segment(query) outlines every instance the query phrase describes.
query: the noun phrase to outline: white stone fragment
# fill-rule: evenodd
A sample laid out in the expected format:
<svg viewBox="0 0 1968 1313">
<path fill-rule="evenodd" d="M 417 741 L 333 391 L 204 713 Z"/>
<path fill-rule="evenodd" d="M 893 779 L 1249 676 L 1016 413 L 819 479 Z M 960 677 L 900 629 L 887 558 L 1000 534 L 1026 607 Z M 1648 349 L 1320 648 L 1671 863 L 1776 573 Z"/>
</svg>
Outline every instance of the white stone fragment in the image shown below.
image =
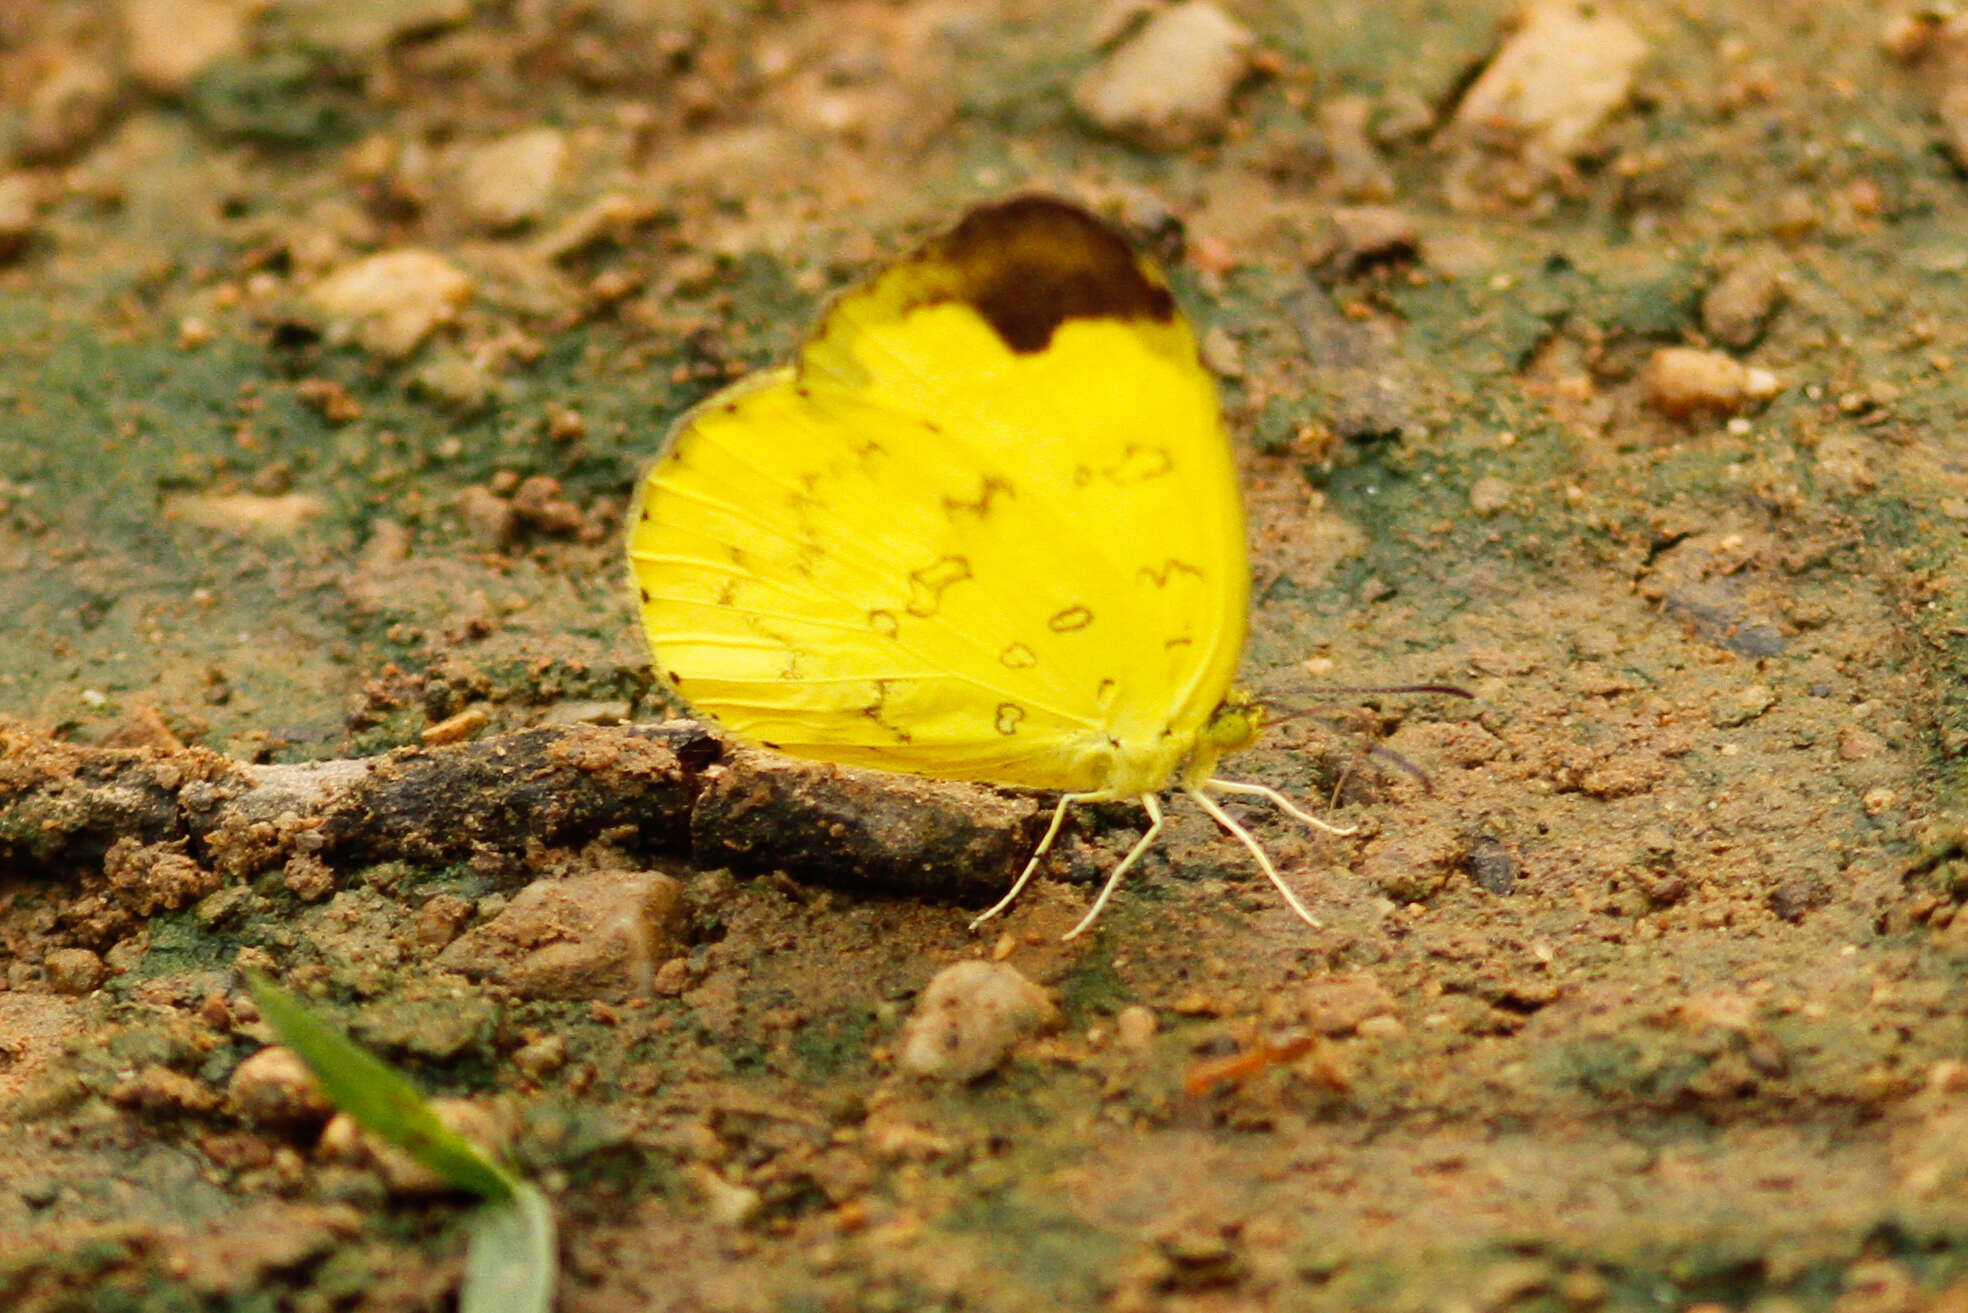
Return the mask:
<svg viewBox="0 0 1968 1313">
<path fill-rule="evenodd" d="M 1057 1024 L 1059 1016 L 1047 992 L 1009 964 L 971 960 L 957 963 L 939 972 L 925 988 L 901 1036 L 898 1055 L 899 1067 L 914 1075 L 955 1082 L 972 1080 L 993 1070 L 1017 1041 Z"/>
</svg>

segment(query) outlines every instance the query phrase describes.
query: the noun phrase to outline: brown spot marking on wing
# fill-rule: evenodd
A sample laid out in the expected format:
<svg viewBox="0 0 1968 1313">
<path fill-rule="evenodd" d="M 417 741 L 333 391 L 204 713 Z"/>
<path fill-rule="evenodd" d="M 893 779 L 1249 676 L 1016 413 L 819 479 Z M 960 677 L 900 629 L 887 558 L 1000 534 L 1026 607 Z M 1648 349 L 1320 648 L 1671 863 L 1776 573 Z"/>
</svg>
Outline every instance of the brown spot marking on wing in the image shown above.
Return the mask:
<svg viewBox="0 0 1968 1313">
<path fill-rule="evenodd" d="M 861 714 L 894 738 L 898 744 L 909 744 L 913 737 L 907 730 L 886 720 L 886 701 L 889 695 L 890 680 L 874 680 L 874 700 L 862 709 Z"/>
<path fill-rule="evenodd" d="M 1056 633 L 1064 633 L 1073 632 L 1087 628 L 1094 619 L 1093 613 L 1084 606 L 1076 605 L 1056 613 L 1047 620 L 1048 628 Z"/>
<path fill-rule="evenodd" d="M 1076 206 L 1051 197 L 1031 195 L 973 209 L 950 232 L 926 245 L 922 258 L 898 267 L 923 285 L 909 307 L 955 301 L 973 306 L 1014 354 L 1032 354 L 1046 349 L 1059 325 L 1071 319 L 1144 319 L 1166 324 L 1175 317 L 1175 302 L 1159 274 L 1135 254 L 1125 237 L 1113 227 Z"/>
<path fill-rule="evenodd" d="M 1029 647 L 1020 642 L 1013 642 L 1006 646 L 999 656 L 1001 664 L 1009 668 L 1016 669 L 1029 668 L 1037 664 L 1037 657 Z"/>
<path fill-rule="evenodd" d="M 1137 577 L 1141 582 L 1151 584 L 1159 588 L 1166 588 L 1175 573 L 1180 572 L 1200 579 L 1204 577 L 1203 569 L 1174 558 L 1166 558 L 1159 570 L 1152 567 L 1140 567 Z"/>
<path fill-rule="evenodd" d="M 1101 469 L 1102 476 L 1118 486 L 1128 486 L 1142 483 L 1168 475 L 1175 468 L 1172 453 L 1165 447 L 1157 445 L 1149 446 L 1131 443 L 1125 447 L 1120 460 Z"/>
<path fill-rule="evenodd" d="M 967 557 L 943 556 L 927 567 L 909 573 L 910 593 L 905 609 L 908 613 L 919 618 L 934 616 L 940 609 L 943 592 L 952 585 L 973 578 Z"/>
<path fill-rule="evenodd" d="M 943 505 L 946 515 L 953 517 L 961 513 L 975 516 L 980 521 L 988 519 L 992 512 L 995 500 L 1000 497 L 1010 498 L 1016 495 L 1009 480 L 997 475 L 986 475 L 981 480 L 977 498 L 967 501 L 947 496 L 943 497 Z"/>
<path fill-rule="evenodd" d="M 997 705 L 994 722 L 994 726 L 999 735 L 1008 736 L 1013 734 L 1026 715 L 1025 710 L 1016 703 L 1004 702 Z"/>
</svg>

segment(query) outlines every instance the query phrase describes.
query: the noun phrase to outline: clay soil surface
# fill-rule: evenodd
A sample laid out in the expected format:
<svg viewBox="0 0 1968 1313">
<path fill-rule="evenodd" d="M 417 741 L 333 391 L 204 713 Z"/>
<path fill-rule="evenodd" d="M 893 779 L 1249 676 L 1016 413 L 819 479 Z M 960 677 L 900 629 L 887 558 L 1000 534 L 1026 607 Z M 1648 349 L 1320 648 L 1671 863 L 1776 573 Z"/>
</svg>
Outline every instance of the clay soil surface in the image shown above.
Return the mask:
<svg viewBox="0 0 1968 1313">
<path fill-rule="evenodd" d="M 858 3 L 58 1 L 0 6 L 0 1243 L 0 1305 L 13 1310 L 441 1310 L 456 1296 L 462 1202 L 408 1189 L 331 1140 L 304 1088 L 242 1065 L 271 1038 L 242 989 L 242 966 L 282 978 L 433 1093 L 467 1103 L 557 1210 L 565 1311 L 1080 1308 L 1914 1313 L 1968 1310 L 1968 831 L 1961 790 L 1968 689 L 1968 28 L 1913 5 L 1360 3 Z M 1005 855 L 920 863 L 914 893 L 860 879 L 834 849 L 891 814 L 882 789 L 840 780 L 832 818 L 713 846 L 695 803 L 729 745 L 672 760 L 619 725 L 663 721 L 620 565 L 633 476 L 677 413 L 792 346 L 827 294 L 979 202 L 1030 188 L 1074 197 L 1166 259 L 1224 394 L 1249 513 L 1255 587 L 1243 683 L 1299 716 L 1225 764 L 1357 829 L 1318 836 L 1256 802 L 1235 806 L 1324 925 L 1297 920 L 1232 840 L 1178 796 L 1169 834 L 1086 937 L 1058 942 L 1144 821 L 1125 805 L 1089 811 L 1014 910 L 975 935 L 965 925 Z M 683 799 L 676 828 L 532 795 L 517 812 L 493 769 L 388 833 L 326 839 L 305 801 L 201 829 L 198 808 L 242 781 L 339 780 L 545 745 L 556 769 Z M 1003 962 L 1046 997 L 974 1080 L 908 1071 L 905 1026 L 932 977 L 964 960 Z M 1044 800 L 972 792 L 977 832 L 1029 843 Z M 1320 693 L 1322 686 L 1452 683 L 1474 696 Z"/>
</svg>

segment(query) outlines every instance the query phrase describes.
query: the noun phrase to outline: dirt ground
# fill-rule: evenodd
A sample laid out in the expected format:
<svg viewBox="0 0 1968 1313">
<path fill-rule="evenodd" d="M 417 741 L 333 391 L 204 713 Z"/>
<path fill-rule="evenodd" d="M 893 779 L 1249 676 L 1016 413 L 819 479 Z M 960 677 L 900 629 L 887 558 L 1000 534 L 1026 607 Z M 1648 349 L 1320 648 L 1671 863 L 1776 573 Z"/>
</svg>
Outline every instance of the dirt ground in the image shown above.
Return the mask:
<svg viewBox="0 0 1968 1313">
<path fill-rule="evenodd" d="M 415 1191 L 333 1141 L 304 1085 L 246 1061 L 267 1042 L 239 968 L 266 967 L 436 1093 L 466 1101 L 556 1205 L 566 1310 L 1565 1310 L 1968 1312 L 1968 833 L 1960 761 L 1968 746 L 1968 23 L 1918 5 L 1275 3 L 1063 6 L 1020 0 L 730 5 L 684 0 L 130 0 L 0 5 L 0 1239 L 0 1304 L 11 1310 L 411 1310 L 449 1307 L 460 1271 L 460 1201 Z M 1245 483 L 1257 584 L 1244 682 L 1280 706 L 1314 707 L 1226 765 L 1359 827 L 1338 839 L 1238 806 L 1325 926 L 1308 929 L 1193 807 L 1084 939 L 1058 942 L 1143 821 L 1133 808 L 1100 808 L 1008 916 L 974 935 L 965 920 L 1033 833 L 1034 800 L 955 791 L 983 855 L 915 861 L 916 893 L 863 882 L 831 849 L 897 813 L 866 781 L 818 782 L 828 819 L 716 844 L 699 791 L 728 773 L 611 724 L 662 720 L 621 573 L 620 521 L 634 472 L 681 409 L 793 345 L 825 295 L 979 201 L 1036 187 L 1121 221 L 1166 259 L 1222 385 Z M 543 744 L 572 792 L 629 779 L 656 801 L 625 819 L 473 775 L 426 824 L 324 837 L 306 792 L 389 771 L 502 759 Z M 906 1025 L 933 976 L 967 959 L 1004 963 L 1047 992 L 974 1080 L 912 1071 Z M 1457 684 L 1474 699 L 1317 691 L 1414 682 Z"/>
</svg>

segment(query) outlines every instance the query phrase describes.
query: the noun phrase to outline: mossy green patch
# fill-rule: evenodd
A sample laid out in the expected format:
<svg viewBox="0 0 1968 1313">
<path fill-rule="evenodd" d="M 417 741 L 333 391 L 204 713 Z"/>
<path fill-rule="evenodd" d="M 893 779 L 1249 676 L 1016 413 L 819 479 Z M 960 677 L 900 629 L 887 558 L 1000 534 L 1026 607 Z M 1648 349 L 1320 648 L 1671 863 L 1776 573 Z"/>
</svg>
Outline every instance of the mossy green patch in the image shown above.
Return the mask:
<svg viewBox="0 0 1968 1313">
<path fill-rule="evenodd" d="M 856 1071 L 867 1071 L 870 1047 L 884 1031 L 872 1009 L 863 1006 L 845 1005 L 830 1009 L 805 1020 L 794 1033 L 792 1050 L 805 1066 L 811 1079 L 828 1080 Z"/>
<path fill-rule="evenodd" d="M 199 124 L 221 137 L 261 145 L 295 150 L 327 148 L 353 140 L 364 124 L 360 96 L 361 79 L 327 52 L 294 47 L 246 59 L 217 61 L 193 83 L 185 102 Z"/>
</svg>

